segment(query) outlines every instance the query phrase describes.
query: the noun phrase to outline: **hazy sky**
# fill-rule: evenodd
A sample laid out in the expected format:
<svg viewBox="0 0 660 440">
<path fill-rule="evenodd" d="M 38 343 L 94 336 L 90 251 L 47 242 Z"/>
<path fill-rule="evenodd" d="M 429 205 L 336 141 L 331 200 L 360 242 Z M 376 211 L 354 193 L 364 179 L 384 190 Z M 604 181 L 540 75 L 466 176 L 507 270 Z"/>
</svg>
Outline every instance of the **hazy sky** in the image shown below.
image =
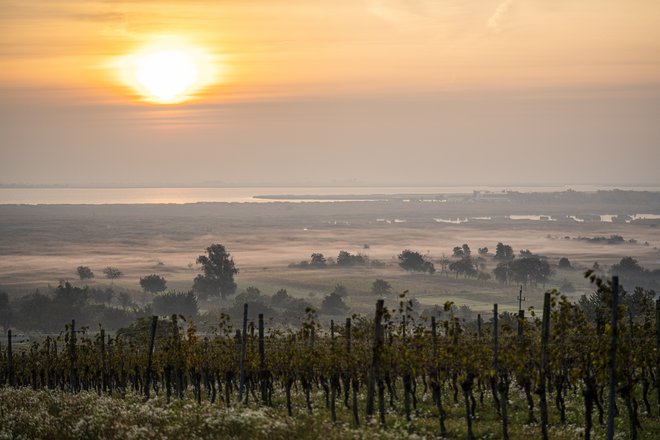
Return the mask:
<svg viewBox="0 0 660 440">
<path fill-rule="evenodd" d="M 566 183 L 660 184 L 660 0 L 328 0 L 46 1 L 1 0 L 0 25 L 0 183 L 61 184 L 348 184 L 507 184 Z M 163 35 L 204 51 L 215 67 L 211 79 L 186 102 L 167 105 L 151 103 L 120 78 L 116 64 Z"/>
</svg>

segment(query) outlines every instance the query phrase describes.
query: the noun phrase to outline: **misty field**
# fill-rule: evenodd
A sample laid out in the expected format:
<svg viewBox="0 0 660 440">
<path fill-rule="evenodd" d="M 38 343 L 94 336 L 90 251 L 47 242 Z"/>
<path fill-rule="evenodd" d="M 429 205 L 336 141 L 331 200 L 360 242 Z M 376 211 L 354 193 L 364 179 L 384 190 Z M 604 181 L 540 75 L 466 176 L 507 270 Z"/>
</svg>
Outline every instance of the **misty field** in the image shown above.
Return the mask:
<svg viewBox="0 0 660 440">
<path fill-rule="evenodd" d="M 656 399 L 660 399 L 657 344 L 660 306 L 655 297 L 660 257 L 660 204 L 656 193 L 566 193 L 545 195 L 467 196 L 454 200 L 409 195 L 374 201 L 236 204 L 0 206 L 0 289 L 3 293 L 2 326 L 16 330 L 0 351 L 0 438 L 16 438 L 332 438 L 389 439 L 402 438 L 539 438 L 546 425 L 551 439 L 604 438 L 607 397 L 617 395 L 616 438 L 653 439 L 659 434 Z M 198 256 L 226 250 L 237 267 L 235 292 L 222 297 L 187 294 L 204 265 L 196 262 Z M 616 372 L 619 386 L 614 395 L 607 388 L 611 328 L 607 322 L 613 288 L 606 281 L 620 272 L 628 293 L 622 293 Z M 544 274 L 528 272 L 516 279 L 516 267 L 546 268 Z M 418 266 L 410 266 L 406 255 L 419 257 Z M 149 292 L 148 274 L 160 283 Z M 183 300 L 163 309 L 164 300 Z"/>
<path fill-rule="evenodd" d="M 449 300 L 483 311 L 496 301 L 505 309 L 517 308 L 517 286 L 504 286 L 492 279 L 484 281 L 442 272 L 437 262 L 443 255 L 451 258 L 453 247 L 468 244 L 476 255 L 477 248 L 488 247 L 481 270 L 489 274 L 497 263 L 492 257 L 498 242 L 509 243 L 516 253 L 523 248 L 547 258 L 556 271 L 546 286 L 526 286 L 527 305 L 539 306 L 542 292 L 548 287 L 560 287 L 566 280 L 575 287 L 569 296 L 576 298 L 590 289 L 581 272 L 597 262 L 605 268 L 626 256 L 635 257 L 643 267 L 656 268 L 660 259 L 660 220 L 638 220 L 627 223 L 593 221 L 594 215 L 660 213 L 657 197 L 652 196 L 614 200 L 599 198 L 547 200 L 547 196 L 505 203 L 471 201 L 444 203 L 399 198 L 375 202 L 150 205 L 114 205 L 0 206 L 0 288 L 15 296 L 56 285 L 62 280 L 93 286 L 108 286 L 129 291 L 139 303 L 150 298 L 141 293 L 138 278 L 154 273 L 166 277 L 169 289 L 189 290 L 199 269 L 194 260 L 212 243 L 222 243 L 227 247 L 240 271 L 236 278 L 239 292 L 252 285 L 269 295 L 284 287 L 292 296 L 317 302 L 338 283 L 348 287 L 347 304 L 355 311 L 363 313 L 371 309 L 376 299 L 370 290 L 374 279 L 388 280 L 395 294 L 406 290 L 423 305 L 439 304 Z M 354 268 L 331 267 L 320 270 L 288 266 L 310 258 L 315 251 L 334 259 L 341 250 L 363 254 L 381 264 Z M 408 273 L 397 266 L 397 255 L 404 249 L 416 250 L 436 262 L 437 272 L 433 275 Z M 96 271 L 96 278 L 80 283 L 74 269 L 82 264 Z M 587 237 L 607 237 L 620 235 L 625 241 L 619 244 L 595 243 L 577 239 Z M 107 266 L 118 267 L 125 276 L 112 281 L 104 278 L 100 270 Z M 557 261 L 564 256 L 570 260 L 572 269 L 557 269 Z M 515 216 L 549 216 L 551 220 L 511 220 Z M 458 224 L 444 222 L 470 218 L 469 222 Z M 577 221 L 566 216 L 583 216 L 588 221 Z M 202 304 L 202 308 L 214 308 L 216 303 Z"/>
</svg>

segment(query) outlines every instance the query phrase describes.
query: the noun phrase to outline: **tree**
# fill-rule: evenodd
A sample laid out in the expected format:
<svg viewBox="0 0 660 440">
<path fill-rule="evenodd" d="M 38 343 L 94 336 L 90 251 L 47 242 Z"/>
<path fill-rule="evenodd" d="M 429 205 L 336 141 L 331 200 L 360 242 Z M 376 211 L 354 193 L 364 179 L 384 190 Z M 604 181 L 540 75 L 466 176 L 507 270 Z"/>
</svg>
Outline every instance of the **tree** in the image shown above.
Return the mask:
<svg viewBox="0 0 660 440">
<path fill-rule="evenodd" d="M 87 266 L 78 266 L 76 270 L 78 275 L 81 281 L 82 280 L 90 279 L 94 278 L 94 274 L 92 270 Z"/>
<path fill-rule="evenodd" d="M 470 246 L 467 245 L 467 243 L 463 243 L 463 246 L 456 246 L 452 251 L 452 256 L 458 258 L 462 258 L 469 257 L 472 253 L 471 249 L 470 251 Z"/>
<path fill-rule="evenodd" d="M 621 275 L 634 275 L 644 273 L 645 269 L 639 264 L 637 260 L 631 257 L 623 257 L 619 263 L 612 265 L 610 269 L 612 274 Z"/>
<path fill-rule="evenodd" d="M 372 294 L 383 297 L 388 296 L 391 292 L 391 287 L 390 283 L 382 279 L 376 279 L 373 283 L 371 289 Z"/>
<path fill-rule="evenodd" d="M 120 292 L 118 296 L 118 300 L 120 305 L 125 309 L 130 307 L 134 307 L 135 305 L 130 294 L 126 292 Z"/>
<path fill-rule="evenodd" d="M 271 305 L 275 307 L 282 308 L 287 310 L 291 316 L 296 316 L 304 314 L 306 309 L 312 307 L 310 303 L 302 299 L 292 297 L 287 293 L 286 289 L 279 289 L 271 298 Z"/>
<path fill-rule="evenodd" d="M 344 298 L 348 296 L 348 290 L 344 285 L 339 283 L 340 284 L 336 284 L 334 288 L 332 293 L 337 295 L 342 298 Z"/>
<path fill-rule="evenodd" d="M 500 260 L 508 261 L 514 259 L 514 253 L 512 247 L 508 245 L 504 245 L 502 242 L 498 242 L 496 248 L 496 252 L 494 258 Z"/>
<path fill-rule="evenodd" d="M 627 306 L 629 317 L 645 316 L 647 320 L 650 320 L 654 313 L 655 306 L 654 302 L 655 292 L 652 290 L 648 290 L 641 287 L 635 287 L 634 292 L 631 294 L 624 289 L 619 289 L 619 304 Z M 608 315 L 611 305 L 610 295 L 611 289 L 607 284 L 603 283 L 597 290 L 588 295 L 582 295 L 578 302 L 578 306 L 585 311 L 590 320 L 595 321 L 601 320 Z M 588 275 L 594 272 L 587 271 Z"/>
<path fill-rule="evenodd" d="M 571 264 L 568 258 L 564 257 L 563 257 L 559 260 L 558 265 L 558 267 L 561 269 L 569 269 L 571 268 Z"/>
<path fill-rule="evenodd" d="M 92 289 L 88 288 L 75 287 L 69 283 L 63 282 L 55 288 L 49 290 L 48 294 L 41 294 L 37 288 L 35 293 L 18 298 L 11 303 L 11 322 L 14 326 L 19 323 L 22 330 L 37 330 L 48 333 L 59 332 L 64 322 L 74 318 L 79 328 L 94 326 L 100 322 L 108 330 L 115 329 L 127 325 L 139 315 L 148 311 L 129 311 L 90 302 Z M 0 303 L 0 315 L 2 315 L 3 307 Z M 104 292 L 100 288 L 96 292 Z M 126 295 L 130 300 L 130 295 Z"/>
<path fill-rule="evenodd" d="M 322 253 L 312 253 L 311 256 L 309 265 L 315 267 L 325 267 L 327 263 L 326 259 Z"/>
<path fill-rule="evenodd" d="M 344 302 L 341 296 L 333 292 L 326 296 L 322 302 L 321 307 L 322 313 L 332 315 L 338 315 L 343 313 L 348 310 L 347 306 Z"/>
<path fill-rule="evenodd" d="M 629 294 L 624 291 L 624 295 L 622 297 L 622 303 L 626 305 L 630 314 L 634 317 L 637 316 L 642 316 L 646 315 L 651 317 L 655 309 L 655 303 L 654 299 L 656 295 L 654 291 L 645 289 L 641 287 L 635 287 L 633 293 Z"/>
<path fill-rule="evenodd" d="M 503 262 L 498 264 L 496 268 L 492 271 L 497 281 L 503 284 L 508 284 L 510 276 L 510 269 L 508 263 Z"/>
<path fill-rule="evenodd" d="M 98 288 L 93 288 L 89 289 L 89 295 L 91 300 L 96 303 L 101 304 L 110 304 L 114 296 L 114 292 L 112 288 L 108 287 L 104 289 Z"/>
<path fill-rule="evenodd" d="M 443 255 L 438 261 L 438 262 L 441 266 L 441 270 L 443 274 L 444 272 L 448 277 L 448 273 L 447 270 L 449 265 L 452 261 L 443 254 Z"/>
<path fill-rule="evenodd" d="M 476 269 L 483 272 L 486 268 L 486 260 L 485 258 L 481 256 L 477 256 L 476 258 L 473 258 L 475 269 Z"/>
<path fill-rule="evenodd" d="M 89 298 L 88 289 L 87 287 L 84 288 L 74 287 L 70 283 L 66 282 L 56 287 L 52 301 L 51 313 L 61 316 L 69 313 L 73 315 L 77 315 L 82 314 L 82 310 L 87 304 Z"/>
<path fill-rule="evenodd" d="M 475 267 L 473 260 L 468 256 L 451 263 L 449 266 L 450 271 L 456 272 L 456 278 L 460 274 L 464 275 L 464 277 L 475 277 L 478 273 Z"/>
<path fill-rule="evenodd" d="M 166 282 L 165 278 L 155 274 L 153 274 L 140 278 L 139 282 L 144 291 L 153 293 L 157 293 L 166 290 Z"/>
<path fill-rule="evenodd" d="M 619 275 L 621 284 L 629 290 L 634 290 L 635 287 L 641 287 L 655 291 L 660 290 L 660 269 L 647 269 L 640 265 L 636 259 L 631 257 L 623 257 L 618 263 L 614 264 L 610 267 L 610 271 L 611 275 Z"/>
<path fill-rule="evenodd" d="M 507 263 L 502 263 L 495 269 L 499 271 L 494 273 L 497 279 L 500 280 L 502 268 L 499 267 L 504 264 L 507 271 L 507 282 L 513 281 L 522 283 L 526 285 L 529 283 L 536 285 L 540 283 L 544 285 L 549 280 L 553 273 L 552 269 L 547 261 L 536 256 L 529 257 L 517 259 Z"/>
<path fill-rule="evenodd" d="M 350 254 L 349 252 L 341 250 L 339 253 L 336 260 L 336 264 L 340 266 L 348 266 L 365 265 L 368 261 L 367 257 L 361 254 Z"/>
<path fill-rule="evenodd" d="M 49 332 L 53 331 L 62 325 L 60 315 L 54 316 L 53 312 L 52 301 L 50 297 L 41 293 L 37 290 L 35 293 L 19 298 L 16 304 L 15 312 L 17 321 L 20 322 L 22 327 L 29 329 L 39 330 L 45 332 Z M 65 316 L 72 316 L 68 312 Z M 57 323 L 53 322 L 57 319 Z"/>
<path fill-rule="evenodd" d="M 193 291 L 185 292 L 177 292 L 173 291 L 164 294 L 160 294 L 154 297 L 153 304 L 154 313 L 158 315 L 171 315 L 173 314 L 182 315 L 186 317 L 195 317 L 198 313 L 198 306 L 197 299 Z"/>
<path fill-rule="evenodd" d="M 123 276 L 123 275 L 122 271 L 117 268 L 111 267 L 106 267 L 106 268 L 102 270 L 106 277 L 107 278 L 112 280 L 117 279 Z"/>
<path fill-rule="evenodd" d="M 0 325 L 2 325 L 4 331 L 8 330 L 11 323 L 11 317 L 12 313 L 8 295 L 5 291 L 0 291 Z"/>
<path fill-rule="evenodd" d="M 478 280 L 486 282 L 490 280 L 491 279 L 491 275 L 487 273 L 483 272 L 479 272 L 478 276 L 477 277 Z"/>
<path fill-rule="evenodd" d="M 280 307 L 285 307 L 288 302 L 291 298 L 288 294 L 287 290 L 285 289 L 279 289 L 271 298 L 271 303 L 273 306 Z"/>
<path fill-rule="evenodd" d="M 261 302 L 263 299 L 260 289 L 254 286 L 248 286 L 244 291 L 240 293 L 234 298 L 234 302 L 240 304 L 256 302 Z"/>
<path fill-rule="evenodd" d="M 213 244 L 206 249 L 208 255 L 201 255 L 197 258 L 196 262 L 202 266 L 203 274 L 198 275 L 194 280 L 193 287 L 193 291 L 201 297 L 216 296 L 221 296 L 223 299 L 235 293 L 237 286 L 234 280 L 234 276 L 239 272 L 235 265 L 233 260 L 222 244 Z"/>
<path fill-rule="evenodd" d="M 431 274 L 435 273 L 435 268 L 433 264 L 425 259 L 420 253 L 413 251 L 409 250 L 405 250 L 400 254 L 398 256 L 399 262 L 399 266 L 405 270 L 409 271 L 420 272 L 425 272 Z"/>
<path fill-rule="evenodd" d="M 479 255 L 487 255 L 489 251 L 488 247 L 482 247 L 484 248 L 479 248 L 478 251 Z"/>
</svg>

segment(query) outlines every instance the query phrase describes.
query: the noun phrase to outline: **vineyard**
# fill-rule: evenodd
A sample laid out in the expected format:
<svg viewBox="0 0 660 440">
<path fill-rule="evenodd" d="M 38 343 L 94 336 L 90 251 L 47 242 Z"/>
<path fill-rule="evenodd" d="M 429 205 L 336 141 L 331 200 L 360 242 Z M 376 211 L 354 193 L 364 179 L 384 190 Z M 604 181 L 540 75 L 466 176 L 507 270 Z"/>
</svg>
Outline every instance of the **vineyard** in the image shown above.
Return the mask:
<svg viewBox="0 0 660 440">
<path fill-rule="evenodd" d="M 492 316 L 479 316 L 474 323 L 453 318 L 448 305 L 442 319 L 421 320 L 411 313 L 411 303 L 402 298 L 398 309 L 389 310 L 378 300 L 374 318 L 354 317 L 322 327 L 312 309 L 300 328 L 265 328 L 263 315 L 255 322 L 247 321 L 247 304 L 241 329 L 235 329 L 224 319 L 209 333 L 199 334 L 194 323 L 175 316 L 143 322 L 131 331 L 110 337 L 102 330 L 76 329 L 74 321 L 57 337 L 35 342 L 21 351 L 12 347 L 11 331 L 0 357 L 0 426 L 0 437 L 54 437 L 53 431 L 26 427 L 18 413 L 45 405 L 46 419 L 55 400 L 75 406 L 77 398 L 91 406 L 105 405 L 118 416 L 128 410 L 122 404 L 132 407 L 131 424 L 150 423 L 157 434 L 133 437 L 150 438 L 185 432 L 191 438 L 219 437 L 234 438 L 318 438 L 365 438 L 366 433 L 381 438 L 408 436 L 451 438 L 611 438 L 659 438 L 660 429 L 660 300 L 652 301 L 635 310 L 617 302 L 618 284 L 595 281 L 602 301 L 592 320 L 586 310 L 555 291 L 545 293 L 543 314 L 520 312 L 514 321 L 502 319 L 495 304 Z M 179 433 L 152 421 L 156 409 L 179 420 Z M 95 437 L 122 438 L 125 434 L 104 430 Z M 140 406 L 150 410 L 139 418 Z M 22 429 L 38 429 L 26 435 Z M 250 424 L 266 427 L 262 432 Z"/>
</svg>

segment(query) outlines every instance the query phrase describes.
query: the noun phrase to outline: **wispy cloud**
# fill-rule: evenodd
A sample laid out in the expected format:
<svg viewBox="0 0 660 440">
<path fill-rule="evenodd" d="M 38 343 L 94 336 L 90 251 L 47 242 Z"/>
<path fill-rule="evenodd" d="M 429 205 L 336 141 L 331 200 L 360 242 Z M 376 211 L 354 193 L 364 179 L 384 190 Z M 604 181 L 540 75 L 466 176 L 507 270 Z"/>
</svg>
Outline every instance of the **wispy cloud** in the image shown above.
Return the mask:
<svg viewBox="0 0 660 440">
<path fill-rule="evenodd" d="M 510 8 L 514 0 L 504 0 L 499 4 L 494 12 L 490 17 L 487 22 L 487 27 L 495 32 L 501 32 L 501 28 L 500 23 L 503 18 Z"/>
<path fill-rule="evenodd" d="M 121 13 L 109 12 L 100 12 L 98 13 L 77 13 L 71 14 L 71 18 L 76 20 L 96 22 L 115 22 L 124 20 L 125 15 Z"/>
</svg>

